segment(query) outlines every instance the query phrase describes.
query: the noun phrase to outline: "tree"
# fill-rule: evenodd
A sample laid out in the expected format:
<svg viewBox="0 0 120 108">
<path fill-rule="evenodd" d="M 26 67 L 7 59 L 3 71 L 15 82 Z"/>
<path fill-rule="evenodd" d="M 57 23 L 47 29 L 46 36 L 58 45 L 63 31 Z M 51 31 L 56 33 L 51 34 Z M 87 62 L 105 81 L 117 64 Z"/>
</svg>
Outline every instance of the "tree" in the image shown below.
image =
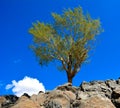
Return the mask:
<svg viewBox="0 0 120 108">
<path fill-rule="evenodd" d="M 63 14 L 52 13 L 53 21 L 51 24 L 46 24 L 38 21 L 38 22 L 33 24 L 33 25 L 29 30 L 29 34 L 30 32 L 33 36 L 33 42 L 32 48 L 38 58 L 41 65 L 47 64 L 52 61 L 56 61 L 57 60 L 61 62 L 61 69 L 65 70 L 67 75 L 68 81 L 68 82 L 72 83 L 72 80 L 74 76 L 78 73 L 80 69 L 82 64 L 87 61 L 88 57 L 88 52 L 92 49 L 93 45 L 92 43 L 95 41 L 95 37 L 102 31 L 99 19 L 92 19 L 90 15 L 88 14 L 86 14 L 84 15 L 81 7 L 76 7 L 78 8 L 70 9 L 63 11 Z"/>
</svg>

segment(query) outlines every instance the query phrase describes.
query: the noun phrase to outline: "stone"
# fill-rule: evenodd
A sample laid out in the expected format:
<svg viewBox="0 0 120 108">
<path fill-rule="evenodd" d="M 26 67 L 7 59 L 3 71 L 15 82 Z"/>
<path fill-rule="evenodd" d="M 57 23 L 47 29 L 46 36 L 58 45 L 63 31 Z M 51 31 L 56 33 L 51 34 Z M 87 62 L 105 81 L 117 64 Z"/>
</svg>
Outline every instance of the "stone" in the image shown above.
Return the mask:
<svg viewBox="0 0 120 108">
<path fill-rule="evenodd" d="M 76 100 L 72 103 L 71 108 L 80 108 L 81 104 L 80 100 Z"/>
<path fill-rule="evenodd" d="M 120 88 L 115 88 L 112 93 L 112 99 L 111 99 L 114 104 L 116 107 L 116 108 L 120 108 Z"/>
<path fill-rule="evenodd" d="M 83 82 L 80 86 L 80 90 L 87 93 L 89 95 L 94 95 L 101 94 L 103 96 L 108 96 L 106 97 L 111 98 L 112 91 L 111 88 L 108 87 L 105 82 L 101 81 L 93 81 L 89 83 L 87 82 Z"/>
<path fill-rule="evenodd" d="M 70 91 L 74 93 L 76 93 L 77 89 L 76 87 L 70 86 L 59 86 L 55 89 L 57 90 L 66 91 Z"/>
<path fill-rule="evenodd" d="M 112 94 L 112 98 L 117 99 L 120 97 L 120 88 L 117 88 L 113 90 Z"/>
<path fill-rule="evenodd" d="M 67 96 L 70 100 L 75 100 L 76 98 L 76 96 L 73 92 L 69 91 L 64 91 L 63 94 Z"/>
<path fill-rule="evenodd" d="M 14 106 L 10 107 L 13 108 L 41 108 L 38 103 L 33 101 L 27 97 L 25 96 L 20 97 L 19 99 Z"/>
<path fill-rule="evenodd" d="M 36 101 L 37 101 L 37 97 L 38 95 L 33 94 L 30 98 L 31 100 Z"/>
<path fill-rule="evenodd" d="M 9 107 L 15 104 L 18 99 L 18 97 L 14 95 L 7 95 L 0 97 L 0 104 L 1 108 L 4 108 Z"/>
<path fill-rule="evenodd" d="M 76 95 L 76 99 L 79 100 L 83 99 L 87 99 L 89 96 L 88 94 L 82 91 L 78 91 Z"/>
<path fill-rule="evenodd" d="M 21 96 L 25 96 L 29 98 L 31 97 L 26 93 L 25 93 Z"/>
<path fill-rule="evenodd" d="M 49 105 L 53 105 L 54 103 L 54 107 L 56 105 L 60 107 L 61 108 L 61 107 L 64 108 L 70 108 L 70 102 L 71 98 L 67 95 L 71 93 L 69 92 L 70 93 L 62 91 L 58 90 L 54 90 L 52 91 L 47 95 L 46 100 L 44 103 L 45 108 L 49 106 L 50 107 L 48 108 L 52 108 L 53 107 Z M 73 95 L 72 92 L 71 95 Z"/>
<path fill-rule="evenodd" d="M 119 83 L 118 85 L 117 82 L 114 80 L 106 80 L 105 82 L 107 86 L 113 90 L 114 89 L 117 87 L 120 87 Z"/>
<path fill-rule="evenodd" d="M 2 96 L 0 98 L 0 108 L 1 108 L 3 103 L 6 102 L 6 98 Z"/>
<path fill-rule="evenodd" d="M 116 83 L 119 84 L 120 84 L 120 77 L 117 81 L 116 79 Z"/>
<path fill-rule="evenodd" d="M 98 81 L 84 82 L 79 86 L 81 87 L 76 87 L 69 84 L 65 84 L 61 86 L 59 86 L 55 89 L 50 91 L 42 92 L 40 92 L 36 95 L 29 96 L 29 95 L 25 93 L 20 97 L 19 98 L 13 95 L 10 95 L 0 96 L 0 108 L 120 108 L 120 79 L 116 80 Z"/>
<path fill-rule="evenodd" d="M 79 104 L 78 108 L 115 108 L 115 107 L 111 101 L 107 98 L 104 98 L 100 96 L 93 96 L 87 99 L 83 100 L 82 99 L 79 103 Z M 75 108 L 75 107 L 74 106 L 74 108 Z"/>
<path fill-rule="evenodd" d="M 36 96 L 34 96 L 34 100 L 35 98 L 34 102 L 35 100 L 38 104 L 39 103 L 40 106 L 43 107 L 45 103 L 46 100 L 49 100 L 49 98 L 48 94 L 41 93 Z"/>
<path fill-rule="evenodd" d="M 54 101 L 50 101 L 46 104 L 45 108 L 62 108 L 62 106 L 58 103 Z"/>
</svg>

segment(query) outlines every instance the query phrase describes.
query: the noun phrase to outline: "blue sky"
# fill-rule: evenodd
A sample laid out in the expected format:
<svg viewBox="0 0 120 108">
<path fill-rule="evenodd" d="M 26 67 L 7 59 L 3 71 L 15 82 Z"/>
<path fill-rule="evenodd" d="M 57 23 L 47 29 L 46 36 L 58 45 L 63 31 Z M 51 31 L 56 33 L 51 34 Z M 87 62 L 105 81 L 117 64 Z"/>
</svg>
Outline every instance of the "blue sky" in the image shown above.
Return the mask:
<svg viewBox="0 0 120 108">
<path fill-rule="evenodd" d="M 42 22 L 52 22 L 51 12 L 63 13 L 62 12 L 63 9 L 72 8 L 79 6 L 82 6 L 83 10 L 90 13 L 93 18 L 100 18 L 104 32 L 100 34 L 98 39 L 96 43 L 96 47 L 93 53 L 90 58 L 91 62 L 89 64 L 85 64 L 81 67 L 81 71 L 77 74 L 73 81 L 73 85 L 79 86 L 82 81 L 101 80 L 112 79 L 116 79 L 120 77 L 120 20 L 120 0 L 43 0 L 45 1 L 39 0 L 0 0 L 0 72 L 0 95 L 12 93 L 13 92 L 9 90 L 5 90 L 5 86 L 13 80 L 19 81 L 20 80 L 27 76 L 34 78 L 36 78 L 41 82 L 42 82 L 46 89 L 49 90 L 53 89 L 57 86 L 63 84 L 68 81 L 64 72 L 59 72 L 56 67 L 58 63 L 52 63 L 48 65 L 48 67 L 43 66 L 43 67 L 39 66 L 38 62 L 33 52 L 28 47 L 32 42 L 32 36 L 28 33 L 28 29 L 32 26 L 32 23 L 38 20 Z"/>
</svg>

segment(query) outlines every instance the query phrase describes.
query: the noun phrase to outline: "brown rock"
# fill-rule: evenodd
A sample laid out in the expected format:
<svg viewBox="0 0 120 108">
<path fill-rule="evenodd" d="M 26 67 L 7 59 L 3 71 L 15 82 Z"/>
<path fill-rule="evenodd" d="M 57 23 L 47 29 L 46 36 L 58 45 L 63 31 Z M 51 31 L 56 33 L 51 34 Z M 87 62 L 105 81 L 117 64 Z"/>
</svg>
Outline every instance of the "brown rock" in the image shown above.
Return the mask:
<svg viewBox="0 0 120 108">
<path fill-rule="evenodd" d="M 77 89 L 76 87 L 72 86 L 66 86 L 62 85 L 64 86 L 59 86 L 55 89 L 57 90 L 66 91 L 70 91 L 74 93 L 76 93 Z"/>
<path fill-rule="evenodd" d="M 89 98 L 85 100 L 81 100 L 80 103 L 80 108 L 115 108 L 115 107 L 112 103 L 108 98 L 103 98 L 102 96 L 98 95 L 99 96 L 94 96 Z"/>
<path fill-rule="evenodd" d="M 25 96 L 22 96 L 13 107 L 10 108 L 41 108 L 38 103 L 33 101 L 33 100 L 30 99 Z"/>
<path fill-rule="evenodd" d="M 66 92 L 58 90 L 54 90 L 48 94 L 45 102 L 45 108 L 55 108 L 53 107 L 60 108 L 70 108 L 70 99 L 72 99 L 67 95 L 69 95 L 73 96 L 72 98 L 74 98 L 74 96 L 73 95 L 71 92 Z"/>
<path fill-rule="evenodd" d="M 31 100 L 33 100 L 33 101 L 38 103 L 41 107 L 44 107 L 45 105 L 45 108 L 50 108 L 54 106 L 55 107 L 69 108 L 70 106 L 70 100 L 75 100 L 76 99 L 76 95 L 70 91 L 62 91 L 58 90 L 54 90 L 48 93 L 39 93 L 41 94 L 31 96 Z"/>
<path fill-rule="evenodd" d="M 0 100 L 0 108 L 2 107 L 2 102 L 3 104 L 6 100 L 5 97 L 2 97 L 1 95 Z"/>
<path fill-rule="evenodd" d="M 76 96 L 73 92 L 69 91 L 64 91 L 63 94 L 67 96 L 70 100 L 75 100 L 76 98 Z"/>
<path fill-rule="evenodd" d="M 43 93 L 39 94 L 35 97 L 37 98 L 33 98 L 37 100 L 35 101 L 40 104 L 38 105 L 42 106 L 40 107 L 44 106 L 44 104 L 46 100 L 47 98 L 48 100 L 48 95 Z"/>
<path fill-rule="evenodd" d="M 80 87 L 76 87 L 69 85 L 71 84 L 66 84 L 58 87 L 52 91 L 49 91 L 45 93 L 41 92 L 38 93 L 38 95 L 33 95 L 30 97 L 29 95 L 25 94 L 21 97 L 19 98 L 15 96 L 11 95 L 7 95 L 2 97 L 0 97 L 0 108 L 120 108 L 120 87 L 119 82 L 120 84 L 120 78 L 119 81 L 112 80 L 102 81 L 96 81 L 88 82 L 83 82 Z"/>
</svg>

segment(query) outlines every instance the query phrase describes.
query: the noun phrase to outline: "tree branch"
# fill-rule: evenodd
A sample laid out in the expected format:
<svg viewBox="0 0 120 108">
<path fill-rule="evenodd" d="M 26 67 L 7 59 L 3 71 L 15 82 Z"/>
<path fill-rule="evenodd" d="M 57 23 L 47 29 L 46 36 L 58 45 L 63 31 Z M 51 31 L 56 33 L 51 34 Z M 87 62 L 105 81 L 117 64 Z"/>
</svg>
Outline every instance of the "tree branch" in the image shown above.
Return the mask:
<svg viewBox="0 0 120 108">
<path fill-rule="evenodd" d="M 68 72 L 67 68 L 66 68 L 64 60 L 61 60 L 63 67 L 64 68 L 66 72 Z"/>
<path fill-rule="evenodd" d="M 80 69 L 80 64 L 82 63 L 77 64 L 79 63 L 75 63 L 74 68 L 72 72 L 72 75 L 71 76 L 73 77 L 78 73 Z M 78 69 L 79 69 L 79 70 L 78 71 Z"/>
</svg>

